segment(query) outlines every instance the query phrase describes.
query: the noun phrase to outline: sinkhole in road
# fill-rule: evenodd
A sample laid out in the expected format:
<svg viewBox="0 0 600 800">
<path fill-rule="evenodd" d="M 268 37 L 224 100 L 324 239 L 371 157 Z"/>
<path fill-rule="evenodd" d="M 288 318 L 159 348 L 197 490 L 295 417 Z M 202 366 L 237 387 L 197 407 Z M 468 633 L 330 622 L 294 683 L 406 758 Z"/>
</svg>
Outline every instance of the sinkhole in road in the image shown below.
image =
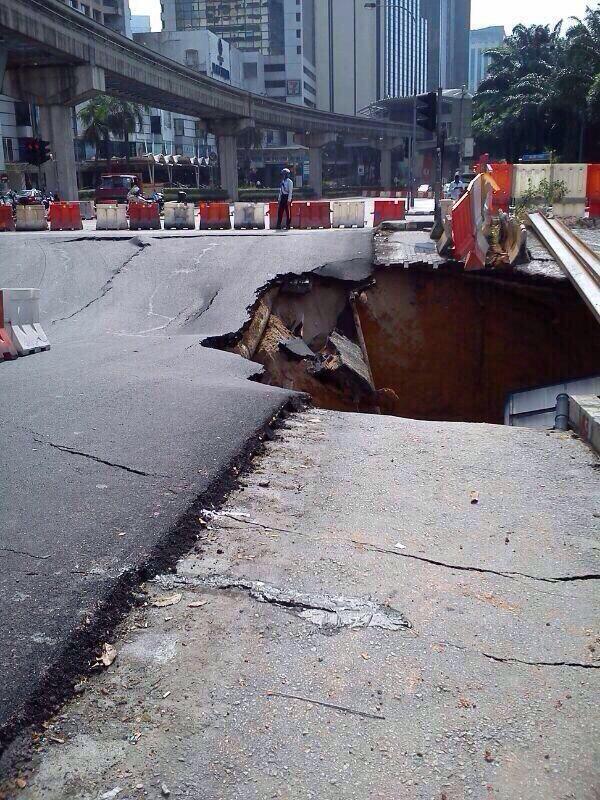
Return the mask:
<svg viewBox="0 0 600 800">
<path fill-rule="evenodd" d="M 267 384 L 308 393 L 317 407 L 342 411 L 377 413 L 427 420 L 503 423 L 506 398 L 512 392 L 594 374 L 600 361 L 600 339 L 594 318 L 567 280 L 505 271 L 465 272 L 459 264 L 449 264 L 433 269 L 428 265 L 373 267 L 367 279 L 346 280 L 315 273 L 279 276 L 260 290 L 241 331 L 205 340 L 204 345 L 231 351 L 262 365 L 263 370 L 253 378 Z"/>
</svg>

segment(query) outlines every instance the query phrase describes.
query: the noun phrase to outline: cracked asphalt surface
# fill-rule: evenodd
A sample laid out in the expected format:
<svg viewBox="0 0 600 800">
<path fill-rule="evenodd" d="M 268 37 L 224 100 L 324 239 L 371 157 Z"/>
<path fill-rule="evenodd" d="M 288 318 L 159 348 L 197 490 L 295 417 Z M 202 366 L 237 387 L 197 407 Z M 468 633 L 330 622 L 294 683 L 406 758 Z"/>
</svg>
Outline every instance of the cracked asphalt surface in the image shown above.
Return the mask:
<svg viewBox="0 0 600 800">
<path fill-rule="evenodd" d="M 117 654 L 113 664 L 84 678 L 74 699 L 37 734 L 35 758 L 15 775 L 22 783 L 21 800 L 155 799 L 167 796 L 208 800 L 364 800 L 371 797 L 386 800 L 596 800 L 600 789 L 597 696 L 600 673 L 597 591 L 599 518 L 598 458 L 571 434 L 487 425 L 430 422 L 312 410 L 291 415 L 258 456 L 219 512 L 200 512 L 196 521 L 197 544 L 175 570 L 147 583 L 137 605 L 111 640 Z M 314 614 L 349 608 L 398 614 L 406 624 L 390 628 L 358 624 L 350 617 Z"/>
<path fill-rule="evenodd" d="M 187 547 L 186 532 L 178 527 L 198 496 L 217 487 L 246 447 L 291 397 L 289 392 L 247 381 L 257 367 L 236 356 L 198 346 L 206 335 L 221 335 L 241 327 L 258 288 L 279 272 L 306 271 L 330 262 L 372 257 L 369 231 L 316 231 L 265 235 L 207 234 L 185 237 L 144 234 L 97 238 L 89 234 L 8 234 L 0 239 L 0 286 L 41 287 L 41 319 L 53 349 L 0 365 L 2 391 L 0 536 L 0 738 L 18 728 L 24 718 L 39 717 L 72 679 L 88 633 L 122 598 L 122 592 L 154 558 L 170 559 Z"/>
</svg>

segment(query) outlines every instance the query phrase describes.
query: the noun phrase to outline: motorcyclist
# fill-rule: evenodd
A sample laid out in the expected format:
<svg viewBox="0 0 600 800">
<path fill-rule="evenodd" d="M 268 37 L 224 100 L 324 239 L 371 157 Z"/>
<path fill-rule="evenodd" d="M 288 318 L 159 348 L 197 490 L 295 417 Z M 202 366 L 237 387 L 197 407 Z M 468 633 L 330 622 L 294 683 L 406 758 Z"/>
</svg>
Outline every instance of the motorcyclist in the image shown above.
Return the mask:
<svg viewBox="0 0 600 800">
<path fill-rule="evenodd" d="M 146 202 L 141 193 L 140 187 L 136 185 L 132 186 L 127 195 L 127 203 L 134 202 Z"/>
</svg>

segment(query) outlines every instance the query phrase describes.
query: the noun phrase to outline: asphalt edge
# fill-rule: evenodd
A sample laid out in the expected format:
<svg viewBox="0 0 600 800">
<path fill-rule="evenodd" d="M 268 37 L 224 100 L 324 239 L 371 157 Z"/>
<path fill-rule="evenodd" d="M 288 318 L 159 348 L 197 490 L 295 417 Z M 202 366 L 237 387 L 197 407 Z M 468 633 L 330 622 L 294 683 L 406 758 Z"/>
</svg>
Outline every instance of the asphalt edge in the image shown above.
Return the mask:
<svg viewBox="0 0 600 800">
<path fill-rule="evenodd" d="M 122 574 L 97 605 L 94 616 L 86 626 L 78 628 L 62 651 L 57 654 L 37 689 L 26 701 L 23 706 L 0 731 L 0 797 L 4 782 L 17 767 L 28 762 L 32 753 L 31 735 L 33 728 L 46 720 L 74 695 L 77 679 L 87 675 L 104 642 L 109 641 L 113 631 L 139 600 L 135 591 L 141 584 L 158 574 L 175 570 L 177 561 L 191 549 L 197 541 L 199 512 L 207 507 L 218 508 L 224 504 L 229 494 L 239 488 L 241 479 L 253 469 L 253 459 L 259 456 L 266 440 L 271 440 L 290 414 L 305 410 L 310 406 L 310 397 L 299 393 L 292 393 L 282 399 L 278 409 L 256 430 L 207 488 L 192 503 L 153 550 L 144 562 Z"/>
</svg>

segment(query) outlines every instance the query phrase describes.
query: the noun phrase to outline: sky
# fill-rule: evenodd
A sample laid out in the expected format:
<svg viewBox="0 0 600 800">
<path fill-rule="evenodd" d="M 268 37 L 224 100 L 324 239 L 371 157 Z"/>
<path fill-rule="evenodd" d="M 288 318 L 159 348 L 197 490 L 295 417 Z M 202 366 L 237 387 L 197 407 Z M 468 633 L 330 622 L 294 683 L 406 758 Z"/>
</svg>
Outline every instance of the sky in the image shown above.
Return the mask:
<svg viewBox="0 0 600 800">
<path fill-rule="evenodd" d="M 508 33 L 517 24 L 522 23 L 528 25 L 541 23 L 553 25 L 561 19 L 566 19 L 571 16 L 583 16 L 587 5 L 594 7 L 598 0 L 548 0 L 503 0 L 497 3 L 490 0 L 472 0 L 472 15 L 471 28 L 478 28 L 493 25 L 503 25 Z M 151 15 L 152 19 L 152 30 L 161 30 L 160 15 L 160 0 L 130 0 L 131 13 Z M 316 2 L 325 2 L 325 0 L 316 0 Z"/>
</svg>

